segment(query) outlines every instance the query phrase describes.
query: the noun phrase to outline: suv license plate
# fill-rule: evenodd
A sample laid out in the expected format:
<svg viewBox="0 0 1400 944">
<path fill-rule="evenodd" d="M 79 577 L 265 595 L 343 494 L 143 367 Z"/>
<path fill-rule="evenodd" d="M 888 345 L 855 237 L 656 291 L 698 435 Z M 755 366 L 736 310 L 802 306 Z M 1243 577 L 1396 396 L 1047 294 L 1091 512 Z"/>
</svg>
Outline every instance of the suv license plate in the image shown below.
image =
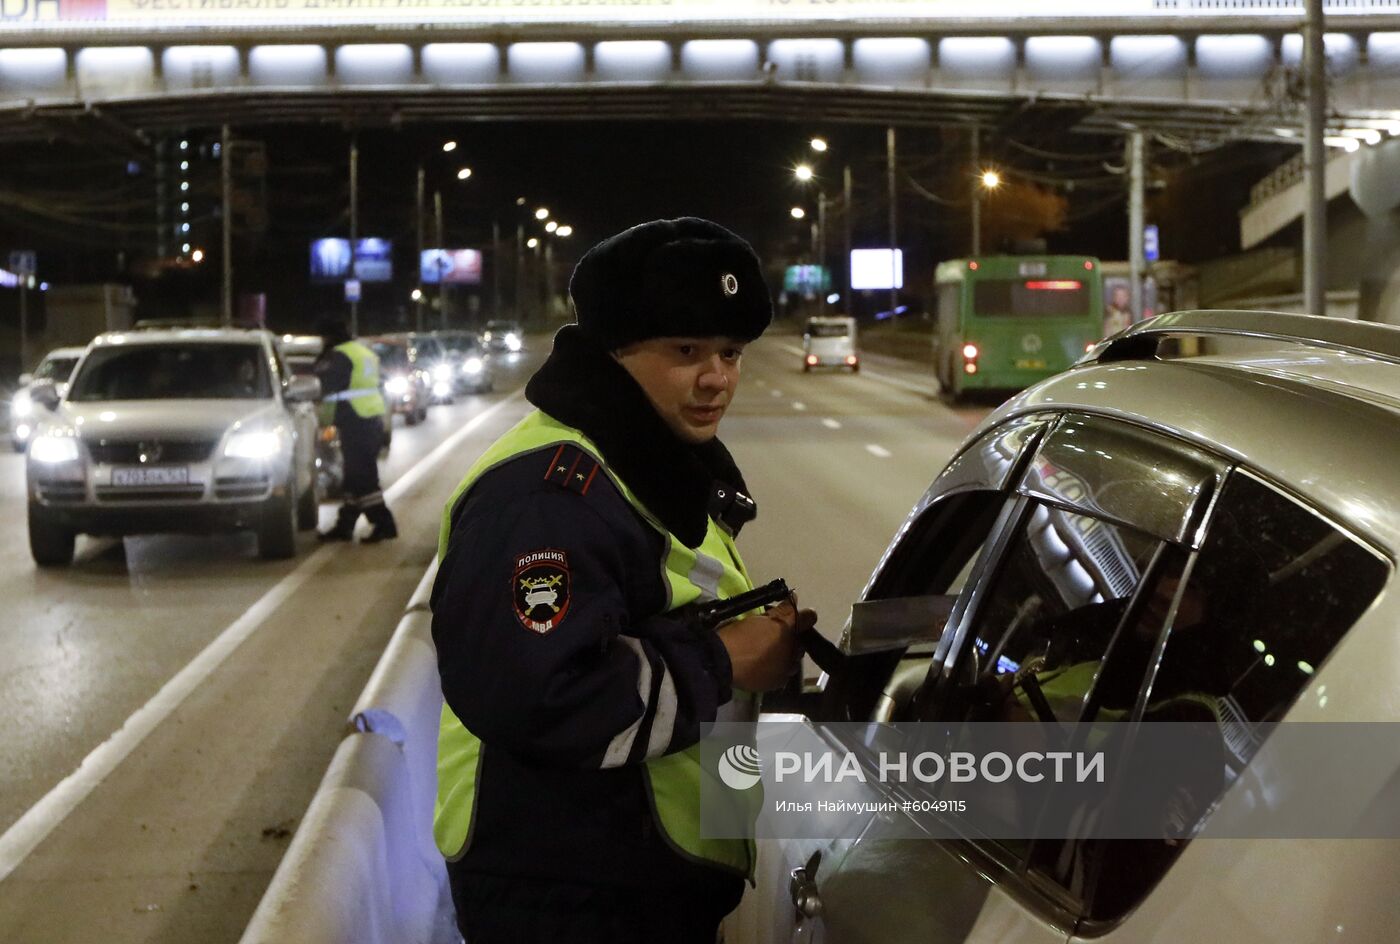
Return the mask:
<svg viewBox="0 0 1400 944">
<path fill-rule="evenodd" d="M 189 471 L 187 466 L 155 466 L 151 467 L 115 467 L 112 472 L 112 486 L 162 486 L 187 484 L 189 480 Z"/>
<path fill-rule="evenodd" d="M 1047 363 L 1041 359 L 1019 359 L 1014 362 L 1014 366 L 1019 369 L 1044 369 Z"/>
</svg>

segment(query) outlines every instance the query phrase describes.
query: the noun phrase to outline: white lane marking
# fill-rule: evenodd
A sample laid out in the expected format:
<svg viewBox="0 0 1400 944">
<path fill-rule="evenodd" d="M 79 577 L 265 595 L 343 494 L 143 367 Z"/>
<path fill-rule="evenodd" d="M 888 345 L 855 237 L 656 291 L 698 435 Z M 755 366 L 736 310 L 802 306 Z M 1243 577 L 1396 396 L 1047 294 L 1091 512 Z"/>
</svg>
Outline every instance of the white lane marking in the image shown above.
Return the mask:
<svg viewBox="0 0 1400 944">
<path fill-rule="evenodd" d="M 861 364 L 860 375 L 897 388 L 928 397 L 935 397 L 939 394 L 940 390 L 936 380 L 931 380 L 930 384 L 926 385 L 891 375 L 878 370 L 871 370 L 866 361 Z M 779 346 L 800 356 L 804 353 L 801 348 L 791 345 L 783 344 Z"/>
<path fill-rule="evenodd" d="M 888 458 L 893 454 L 888 450 L 876 444 L 866 444 L 865 449 L 873 455 L 882 458 Z"/>
<path fill-rule="evenodd" d="M 822 425 L 830 429 L 836 430 L 841 428 L 841 423 L 830 417 L 821 419 Z"/>
<path fill-rule="evenodd" d="M 7 878 L 44 839 L 84 800 L 163 722 L 224 663 L 255 631 L 345 547 L 324 544 L 256 601 L 244 614 L 227 627 L 110 736 L 83 759 L 76 770 L 49 791 L 0 836 L 0 882 Z M 384 491 L 387 499 L 396 499 L 412 487 L 425 472 L 493 414 L 524 396 L 522 390 L 478 414 Z"/>
<path fill-rule="evenodd" d="M 791 403 L 793 409 L 797 411 L 805 411 L 807 408 L 804 402 L 799 401 L 795 401 Z"/>
</svg>

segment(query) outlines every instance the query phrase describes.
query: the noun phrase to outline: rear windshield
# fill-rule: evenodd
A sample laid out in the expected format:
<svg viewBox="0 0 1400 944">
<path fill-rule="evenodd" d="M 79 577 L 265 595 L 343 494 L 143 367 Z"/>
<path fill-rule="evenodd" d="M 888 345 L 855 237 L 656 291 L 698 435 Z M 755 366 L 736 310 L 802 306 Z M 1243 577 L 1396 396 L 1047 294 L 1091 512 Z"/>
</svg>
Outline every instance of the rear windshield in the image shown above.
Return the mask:
<svg viewBox="0 0 1400 944">
<path fill-rule="evenodd" d="M 518 333 L 520 329 L 517 323 L 507 322 L 492 321 L 487 323 L 486 330 L 494 333 L 498 332 L 507 333 L 514 332 Z"/>
<path fill-rule="evenodd" d="M 33 376 L 34 380 L 51 380 L 59 382 L 63 382 L 68 380 L 79 359 L 78 357 L 52 357 L 44 360 L 35 370 Z"/>
<path fill-rule="evenodd" d="M 261 346 L 253 344 L 200 343 L 196 344 L 123 345 L 97 348 L 91 351 L 74 381 L 68 395 L 69 401 L 86 402 L 174 399 L 266 399 L 272 397 L 268 366 Z"/>
<path fill-rule="evenodd" d="M 836 337 L 847 337 L 850 333 L 849 327 L 843 323 L 821 323 L 809 322 L 806 329 L 809 336 L 821 338 Z"/>
<path fill-rule="evenodd" d="M 1026 279 L 977 279 L 973 285 L 973 314 L 984 317 L 1087 317 L 1091 310 L 1089 284 L 1079 279 L 1047 277 Z"/>
</svg>

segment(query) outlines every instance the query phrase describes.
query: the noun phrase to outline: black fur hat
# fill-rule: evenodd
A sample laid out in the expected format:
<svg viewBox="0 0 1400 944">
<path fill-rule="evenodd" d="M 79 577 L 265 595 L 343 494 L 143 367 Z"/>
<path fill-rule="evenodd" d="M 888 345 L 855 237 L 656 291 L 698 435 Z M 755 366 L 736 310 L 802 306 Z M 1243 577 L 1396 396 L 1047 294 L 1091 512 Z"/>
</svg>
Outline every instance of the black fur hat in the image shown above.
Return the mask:
<svg viewBox="0 0 1400 944">
<path fill-rule="evenodd" d="M 568 288 L 580 330 L 607 349 L 615 350 L 635 342 L 658 337 L 728 337 L 748 341 L 760 336 L 772 318 L 772 304 L 758 257 L 747 242 L 720 225 L 697 217 L 643 223 L 598 243 L 579 260 Z"/>
</svg>

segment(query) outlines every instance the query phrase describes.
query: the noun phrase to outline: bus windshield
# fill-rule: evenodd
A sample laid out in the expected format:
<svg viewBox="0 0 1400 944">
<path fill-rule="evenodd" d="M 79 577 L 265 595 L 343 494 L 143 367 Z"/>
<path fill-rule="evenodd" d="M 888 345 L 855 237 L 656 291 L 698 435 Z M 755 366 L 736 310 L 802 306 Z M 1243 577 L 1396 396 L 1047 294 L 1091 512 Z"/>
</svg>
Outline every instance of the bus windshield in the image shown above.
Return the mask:
<svg viewBox="0 0 1400 944">
<path fill-rule="evenodd" d="M 1088 283 L 1077 279 L 1051 278 L 983 279 L 973 282 L 973 313 L 980 317 L 1085 317 L 1091 312 L 1091 293 Z"/>
</svg>

